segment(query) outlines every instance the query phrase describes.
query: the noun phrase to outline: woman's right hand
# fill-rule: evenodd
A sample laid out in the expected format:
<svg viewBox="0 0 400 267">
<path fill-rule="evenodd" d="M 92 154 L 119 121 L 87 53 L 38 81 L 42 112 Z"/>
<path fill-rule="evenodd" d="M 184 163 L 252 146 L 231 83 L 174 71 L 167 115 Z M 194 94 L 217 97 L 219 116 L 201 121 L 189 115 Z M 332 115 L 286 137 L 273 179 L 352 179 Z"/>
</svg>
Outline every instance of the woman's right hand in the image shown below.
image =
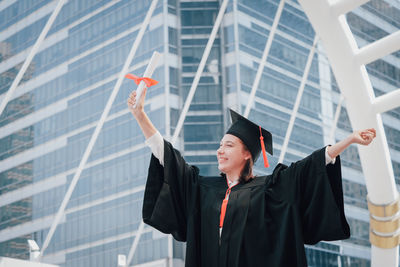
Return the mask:
<svg viewBox="0 0 400 267">
<path fill-rule="evenodd" d="M 146 139 L 147 139 L 154 135 L 157 131 L 157 130 L 152 123 L 144 111 L 144 102 L 147 90 L 147 87 L 145 87 L 140 98 L 137 103 L 136 107 L 133 107 L 137 100 L 136 97 L 137 94 L 135 90 L 130 94 L 128 99 L 127 100 L 127 104 L 129 109 L 135 118 L 139 125 Z"/>
<path fill-rule="evenodd" d="M 144 86 L 143 91 L 138 103 L 137 104 L 135 108 L 134 106 L 137 100 L 136 97 L 137 93 L 135 89 L 135 91 L 132 91 L 127 100 L 127 104 L 129 109 L 136 119 L 137 118 L 144 113 L 144 102 L 147 90 L 147 87 L 145 87 Z"/>
</svg>

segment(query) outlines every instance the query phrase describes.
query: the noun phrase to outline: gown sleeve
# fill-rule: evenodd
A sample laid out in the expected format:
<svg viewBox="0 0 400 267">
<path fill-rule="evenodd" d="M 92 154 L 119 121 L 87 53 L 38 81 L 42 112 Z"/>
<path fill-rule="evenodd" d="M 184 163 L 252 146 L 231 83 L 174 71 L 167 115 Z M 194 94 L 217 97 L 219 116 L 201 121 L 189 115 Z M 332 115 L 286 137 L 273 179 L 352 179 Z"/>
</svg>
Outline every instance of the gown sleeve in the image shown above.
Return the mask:
<svg viewBox="0 0 400 267">
<path fill-rule="evenodd" d="M 279 178 L 277 178 L 276 185 L 284 201 L 292 203 L 297 209 L 301 218 L 304 242 L 307 244 L 314 244 L 322 240 L 328 241 L 350 238 L 350 229 L 345 217 L 344 209 L 340 157 L 337 157 L 335 163 L 326 165 L 325 156 L 325 148 L 316 151 L 307 157 L 290 165 L 288 168 L 280 166 Z"/>
<path fill-rule="evenodd" d="M 197 167 L 187 164 L 181 155 L 179 151 L 175 150 L 170 143 L 164 140 L 164 168 L 156 157 L 152 155 L 149 168 L 144 197 L 142 213 L 144 222 L 164 233 L 172 234 L 175 239 L 179 241 L 186 241 L 186 233 L 188 216 L 195 204 L 195 193 L 197 186 L 199 175 L 199 171 Z"/>
</svg>

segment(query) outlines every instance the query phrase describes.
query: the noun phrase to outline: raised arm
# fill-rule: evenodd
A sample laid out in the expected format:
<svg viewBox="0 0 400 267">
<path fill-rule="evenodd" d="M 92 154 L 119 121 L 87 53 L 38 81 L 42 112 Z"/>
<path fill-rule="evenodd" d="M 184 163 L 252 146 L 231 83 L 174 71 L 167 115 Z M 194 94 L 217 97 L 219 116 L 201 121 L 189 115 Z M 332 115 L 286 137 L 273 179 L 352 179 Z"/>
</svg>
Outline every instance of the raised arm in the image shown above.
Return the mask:
<svg viewBox="0 0 400 267">
<path fill-rule="evenodd" d="M 357 144 L 365 145 L 369 145 L 376 136 L 376 130 L 372 128 L 368 129 L 353 132 L 353 133 L 346 138 L 333 145 L 328 147 L 327 150 L 328 154 L 331 158 L 335 158 L 336 157 L 342 152 L 350 145 L 354 143 Z"/>
<path fill-rule="evenodd" d="M 136 101 L 136 91 L 133 91 L 130 95 L 127 101 L 128 106 L 131 112 L 137 121 L 146 139 L 147 139 L 154 135 L 157 131 L 157 130 L 151 121 L 148 117 L 144 110 L 144 102 L 147 90 L 146 86 L 140 98 L 138 103 L 134 109 L 133 107 Z"/>
<path fill-rule="evenodd" d="M 127 101 L 129 109 L 137 121 L 146 139 L 146 143 L 152 150 L 152 155 L 148 172 L 142 210 L 143 221 L 164 233 L 172 234 L 176 240 L 182 241 L 186 241 L 187 228 L 189 215 L 196 211 L 197 191 L 199 176 L 199 169 L 186 163 L 179 151 L 173 148 L 172 144 L 162 138 L 162 137 L 148 117 L 144 110 L 144 100 L 147 92 L 147 88 L 145 88 L 135 108 L 133 107 L 136 101 L 136 91 L 132 92 Z"/>
</svg>

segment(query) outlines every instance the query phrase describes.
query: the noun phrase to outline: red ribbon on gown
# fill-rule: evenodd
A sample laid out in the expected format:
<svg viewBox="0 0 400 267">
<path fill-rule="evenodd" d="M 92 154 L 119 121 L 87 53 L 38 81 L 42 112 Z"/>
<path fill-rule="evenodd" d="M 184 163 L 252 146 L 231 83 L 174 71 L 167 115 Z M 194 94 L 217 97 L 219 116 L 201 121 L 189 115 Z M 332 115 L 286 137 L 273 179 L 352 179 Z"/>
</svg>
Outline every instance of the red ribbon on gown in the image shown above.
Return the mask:
<svg viewBox="0 0 400 267">
<path fill-rule="evenodd" d="M 141 81 L 142 81 L 147 85 L 145 86 L 150 87 L 157 84 L 159 82 L 155 80 L 148 77 L 139 77 L 132 74 L 126 74 L 125 77 L 126 78 L 133 80 L 138 86 Z"/>
<path fill-rule="evenodd" d="M 228 185 L 228 189 L 227 190 L 223 201 L 221 206 L 220 219 L 220 223 L 219 227 L 222 228 L 223 226 L 226 213 L 227 206 L 228 204 L 229 198 L 231 191 L 232 188 L 238 184 L 232 185 L 234 186 L 229 187 L 229 184 L 227 180 Z"/>
</svg>

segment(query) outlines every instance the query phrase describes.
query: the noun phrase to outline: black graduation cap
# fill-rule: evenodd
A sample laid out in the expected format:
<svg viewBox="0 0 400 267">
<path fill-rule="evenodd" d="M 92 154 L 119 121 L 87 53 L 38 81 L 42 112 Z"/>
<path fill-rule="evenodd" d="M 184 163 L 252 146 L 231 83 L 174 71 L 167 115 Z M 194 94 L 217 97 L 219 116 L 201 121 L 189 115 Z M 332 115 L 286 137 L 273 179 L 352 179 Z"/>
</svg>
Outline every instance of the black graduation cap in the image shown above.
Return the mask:
<svg viewBox="0 0 400 267">
<path fill-rule="evenodd" d="M 241 139 L 246 146 L 249 150 L 252 155 L 253 161 L 254 163 L 258 158 L 261 151 L 263 151 L 264 165 L 265 167 L 269 167 L 267 159 L 266 150 L 269 154 L 273 155 L 272 134 L 268 131 L 264 129 L 260 126 L 247 119 L 231 109 L 229 109 L 231 115 L 232 121 L 232 125 L 225 134 L 231 134 Z"/>
</svg>

